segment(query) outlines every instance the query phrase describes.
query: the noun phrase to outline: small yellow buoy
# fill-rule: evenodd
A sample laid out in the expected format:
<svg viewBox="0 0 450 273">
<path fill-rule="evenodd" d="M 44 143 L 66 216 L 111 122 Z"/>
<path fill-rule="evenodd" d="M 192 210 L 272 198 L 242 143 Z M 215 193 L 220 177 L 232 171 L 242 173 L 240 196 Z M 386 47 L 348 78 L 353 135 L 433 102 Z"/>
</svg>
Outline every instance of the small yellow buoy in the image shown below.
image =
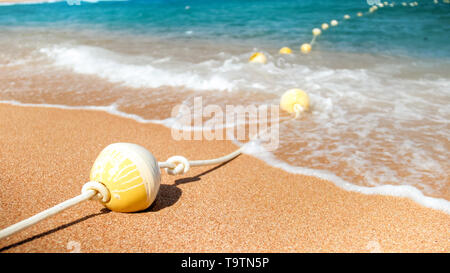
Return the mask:
<svg viewBox="0 0 450 273">
<path fill-rule="evenodd" d="M 311 46 L 309 43 L 305 43 L 301 45 L 300 49 L 303 54 L 308 54 L 311 50 L 312 47 Z"/>
<path fill-rule="evenodd" d="M 344 14 L 344 19 L 346 20 L 350 19 L 350 17 L 347 13 L 345 16 Z"/>
<path fill-rule="evenodd" d="M 264 54 L 260 52 L 256 52 L 249 58 L 249 62 L 254 63 L 258 63 L 265 64 L 267 63 L 267 59 L 265 55 Z"/>
<path fill-rule="evenodd" d="M 289 113 L 296 113 L 297 115 L 302 112 L 310 110 L 309 109 L 309 97 L 306 92 L 300 89 L 294 88 L 296 89 L 291 89 L 285 92 L 282 96 L 280 100 L 280 105 L 281 109 Z"/>
<path fill-rule="evenodd" d="M 118 212 L 134 212 L 144 210 L 150 206 L 156 198 L 160 185 L 160 169 L 156 160 L 152 154 L 143 147 L 135 144 L 127 143 L 116 143 L 108 146 L 101 152 L 95 161 L 90 174 L 90 180 L 101 183 L 108 189 L 110 196 L 109 200 L 102 203 L 109 209 Z"/>
<path fill-rule="evenodd" d="M 318 28 L 314 28 L 312 31 L 312 33 L 314 36 L 318 36 L 321 35 L 322 31 Z"/>
<path fill-rule="evenodd" d="M 330 22 L 331 26 L 337 26 L 338 25 L 338 21 L 337 20 L 333 20 Z"/>
<path fill-rule="evenodd" d="M 407 6 L 407 3 L 403 2 L 402 1 L 402 6 Z"/>
<path fill-rule="evenodd" d="M 327 23 L 323 23 L 321 26 L 322 29 L 325 30 L 329 28 L 329 25 Z"/>
<path fill-rule="evenodd" d="M 379 6 L 377 7 L 383 8 L 385 6 L 381 3 L 377 5 Z"/>
<path fill-rule="evenodd" d="M 281 54 L 291 54 L 292 52 L 292 50 L 288 47 L 284 47 L 280 49 L 279 52 Z"/>
<path fill-rule="evenodd" d="M 363 16 L 363 13 L 362 12 L 358 12 L 357 15 L 359 17 Z"/>
<path fill-rule="evenodd" d="M 386 1 L 382 3 L 385 5 L 386 7 L 389 3 Z"/>
</svg>

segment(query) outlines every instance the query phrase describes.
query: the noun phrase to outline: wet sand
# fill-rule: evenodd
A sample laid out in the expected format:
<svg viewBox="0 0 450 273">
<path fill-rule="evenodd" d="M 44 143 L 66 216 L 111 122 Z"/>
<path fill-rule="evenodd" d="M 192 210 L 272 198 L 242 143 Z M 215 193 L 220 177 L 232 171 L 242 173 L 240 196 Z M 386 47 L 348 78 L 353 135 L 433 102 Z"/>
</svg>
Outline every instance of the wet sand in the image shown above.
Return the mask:
<svg viewBox="0 0 450 273">
<path fill-rule="evenodd" d="M 362 194 L 344 191 L 328 181 L 284 172 L 248 155 L 243 155 L 221 166 L 194 168 L 185 175 L 174 177 L 163 173 L 161 189 L 156 201 L 148 210 L 138 213 L 124 213 L 108 212 L 99 202 L 88 201 L 1 241 L 0 248 L 3 252 L 245 252 L 450 252 L 450 215 L 424 207 L 406 198 Z M 99 152 L 107 145 L 116 142 L 130 142 L 142 145 L 148 149 L 161 161 L 173 155 L 183 155 L 192 160 L 216 157 L 233 151 L 236 147 L 228 141 L 173 141 L 168 128 L 152 124 L 144 124 L 96 111 L 65 110 L 48 108 L 23 107 L 0 104 L 0 229 L 8 226 L 80 193 L 82 185 L 88 180 L 91 166 Z"/>
</svg>

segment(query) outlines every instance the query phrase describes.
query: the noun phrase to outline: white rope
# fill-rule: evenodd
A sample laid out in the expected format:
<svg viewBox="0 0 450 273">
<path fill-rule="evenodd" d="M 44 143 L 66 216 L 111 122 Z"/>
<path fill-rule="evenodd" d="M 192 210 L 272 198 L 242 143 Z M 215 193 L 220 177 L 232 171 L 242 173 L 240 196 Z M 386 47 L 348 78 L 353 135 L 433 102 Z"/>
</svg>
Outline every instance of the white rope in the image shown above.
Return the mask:
<svg viewBox="0 0 450 273">
<path fill-rule="evenodd" d="M 174 156 L 170 158 L 164 162 L 158 162 L 160 168 L 164 168 L 169 175 L 174 175 L 183 174 L 187 172 L 191 167 L 201 166 L 214 165 L 226 162 L 236 157 L 242 153 L 244 146 L 236 150 L 231 153 L 221 157 L 213 159 L 205 160 L 200 160 L 190 161 L 182 156 Z"/>
<path fill-rule="evenodd" d="M 88 182 L 86 187 L 83 187 L 81 194 L 75 197 L 65 201 L 52 207 L 33 216 L 15 224 L 8 227 L 4 229 L 0 230 L 0 240 L 20 231 L 33 225 L 47 218 L 71 207 L 92 198 L 99 197 L 103 200 L 105 196 L 98 196 L 106 191 L 109 199 L 109 192 L 104 185 L 98 182 Z"/>
</svg>

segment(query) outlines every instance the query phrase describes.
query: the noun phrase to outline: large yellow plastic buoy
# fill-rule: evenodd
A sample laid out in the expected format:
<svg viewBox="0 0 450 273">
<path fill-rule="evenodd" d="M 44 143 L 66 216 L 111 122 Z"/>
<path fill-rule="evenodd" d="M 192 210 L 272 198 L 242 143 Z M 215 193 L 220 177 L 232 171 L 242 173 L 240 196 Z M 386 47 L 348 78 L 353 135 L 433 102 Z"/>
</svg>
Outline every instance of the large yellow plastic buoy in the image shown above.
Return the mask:
<svg viewBox="0 0 450 273">
<path fill-rule="evenodd" d="M 101 152 L 95 161 L 90 174 L 90 180 L 102 183 L 108 189 L 110 196 L 109 200 L 103 203 L 105 207 L 113 211 L 120 212 L 134 212 L 147 209 L 155 200 L 160 186 L 160 170 L 158 163 L 153 155 L 143 147 L 136 144 L 126 143 L 116 143 L 108 146 Z"/>
<path fill-rule="evenodd" d="M 338 21 L 337 20 L 333 20 L 330 22 L 331 26 L 337 26 L 338 25 Z"/>
<path fill-rule="evenodd" d="M 329 28 L 329 25 L 327 23 L 323 23 L 321 26 L 322 29 L 325 30 Z"/>
<path fill-rule="evenodd" d="M 296 89 L 291 89 L 285 92 L 282 96 L 280 100 L 280 105 L 281 109 L 289 113 L 294 113 L 297 115 L 301 113 L 301 112 L 308 111 L 309 109 L 309 97 L 306 92 L 300 89 L 294 88 Z"/>
<path fill-rule="evenodd" d="M 321 35 L 322 31 L 318 28 L 314 28 L 312 31 L 312 33 L 314 36 L 318 36 Z"/>
<path fill-rule="evenodd" d="M 292 52 L 292 50 L 288 47 L 284 47 L 280 49 L 279 52 L 281 54 L 291 54 Z"/>
<path fill-rule="evenodd" d="M 258 63 L 265 64 L 267 63 L 267 59 L 265 55 L 264 54 L 260 52 L 256 52 L 249 58 L 249 62 L 254 63 Z"/>
<path fill-rule="evenodd" d="M 312 47 L 311 46 L 309 43 L 305 43 L 301 45 L 300 49 L 303 54 L 308 54 L 311 50 Z"/>
</svg>

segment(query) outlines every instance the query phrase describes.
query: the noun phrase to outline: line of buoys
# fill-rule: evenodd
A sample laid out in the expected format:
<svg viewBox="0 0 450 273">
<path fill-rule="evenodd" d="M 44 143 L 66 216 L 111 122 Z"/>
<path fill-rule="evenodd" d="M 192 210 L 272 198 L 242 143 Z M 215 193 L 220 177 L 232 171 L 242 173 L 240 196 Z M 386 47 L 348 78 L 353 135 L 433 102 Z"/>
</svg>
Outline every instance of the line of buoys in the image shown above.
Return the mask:
<svg viewBox="0 0 450 273">
<path fill-rule="evenodd" d="M 321 28 L 314 28 L 312 31 L 313 37 L 310 43 L 303 43 L 300 47 L 301 53 L 306 54 L 310 53 L 317 37 L 321 35 L 322 31 L 327 30 L 330 26 L 334 27 L 339 25 L 339 21 L 334 19 L 330 21 L 330 24 L 326 23 L 322 23 Z M 260 52 L 256 52 L 249 58 L 249 62 L 254 63 L 258 63 L 263 64 L 267 63 L 267 59 L 264 54 Z M 370 7 L 367 13 L 372 13 L 383 7 L 394 7 L 396 3 L 390 3 L 384 0 L 384 2 L 374 5 Z M 279 50 L 279 54 L 292 54 L 292 50 L 288 47 L 283 47 Z M 401 5 L 404 6 L 409 6 L 413 7 L 418 6 L 418 2 L 409 2 L 411 3 L 402 2 Z M 344 20 L 348 20 L 351 19 L 351 16 L 347 14 L 343 15 Z M 356 15 L 358 18 L 364 16 L 364 12 L 357 12 Z M 435 4 L 439 3 L 438 0 L 434 0 Z M 450 3 L 450 0 L 443 0 L 444 2 L 446 1 Z"/>
</svg>

